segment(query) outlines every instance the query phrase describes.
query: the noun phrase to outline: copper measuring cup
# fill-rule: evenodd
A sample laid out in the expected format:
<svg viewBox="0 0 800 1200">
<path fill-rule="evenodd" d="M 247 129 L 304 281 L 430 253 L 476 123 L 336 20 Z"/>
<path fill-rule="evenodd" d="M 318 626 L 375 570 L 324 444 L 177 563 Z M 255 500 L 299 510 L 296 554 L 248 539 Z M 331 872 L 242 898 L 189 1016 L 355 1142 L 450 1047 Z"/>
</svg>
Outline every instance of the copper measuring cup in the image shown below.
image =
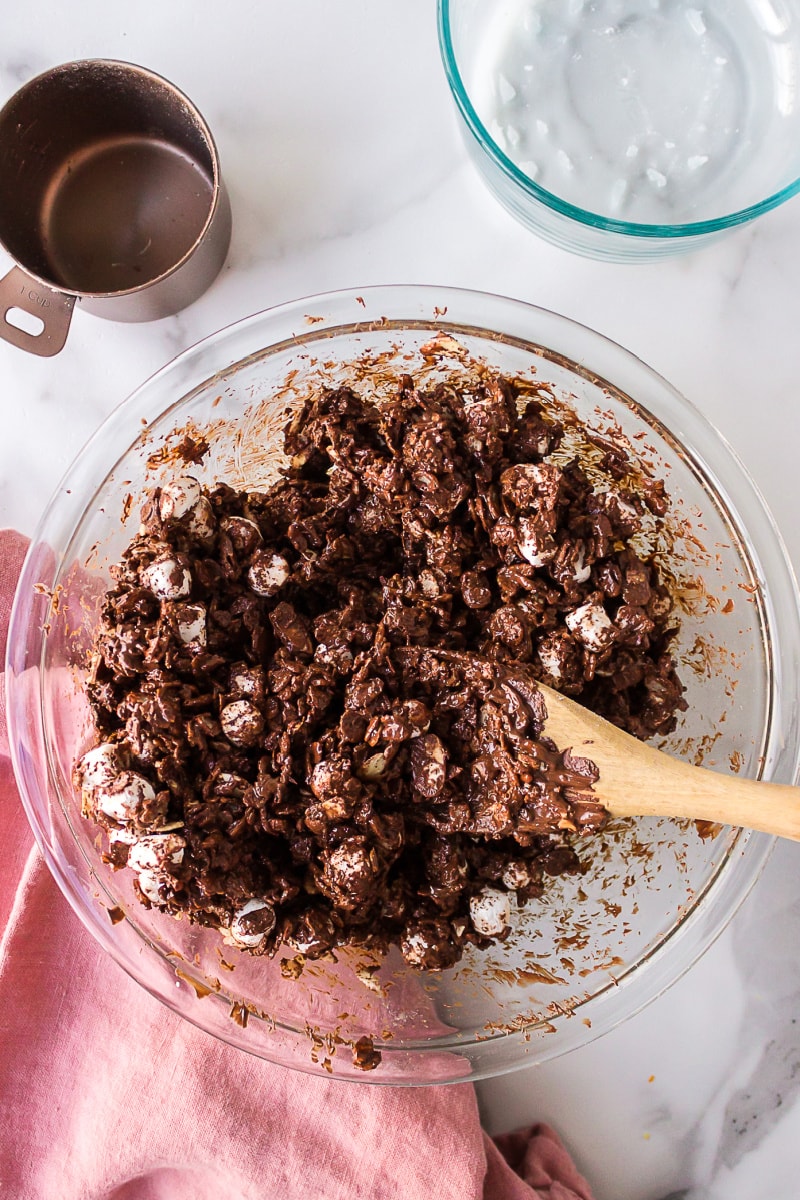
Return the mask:
<svg viewBox="0 0 800 1200">
<path fill-rule="evenodd" d="M 113 60 L 91 59 L 59 65 L 25 84 L 0 111 L 0 243 L 18 264 L 0 281 L 0 337 L 22 349 L 44 356 L 56 354 L 65 344 L 75 301 L 97 316 L 120 321 L 147 321 L 171 315 L 195 300 L 214 280 L 226 257 L 231 235 L 230 203 L 220 173 L 217 149 L 202 115 L 175 85 L 143 67 Z"/>
</svg>

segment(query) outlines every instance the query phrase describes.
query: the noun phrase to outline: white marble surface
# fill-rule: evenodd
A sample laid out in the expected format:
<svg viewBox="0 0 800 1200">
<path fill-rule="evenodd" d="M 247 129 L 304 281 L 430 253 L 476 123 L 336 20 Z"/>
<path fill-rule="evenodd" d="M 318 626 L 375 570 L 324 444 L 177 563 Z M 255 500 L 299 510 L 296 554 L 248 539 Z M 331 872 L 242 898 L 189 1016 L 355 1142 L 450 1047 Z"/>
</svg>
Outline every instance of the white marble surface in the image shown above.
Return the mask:
<svg viewBox="0 0 800 1200">
<path fill-rule="evenodd" d="M 667 377 L 714 421 L 735 447 L 766 495 L 797 567 L 800 563 L 798 437 L 800 198 L 695 257 L 635 268 L 586 262 L 538 242 L 495 205 L 467 161 L 437 54 L 434 0 L 262 3 L 252 0 L 140 0 L 137 5 L 86 0 L 78 6 L 31 0 L 0 4 L 0 103 L 29 77 L 60 61 L 87 56 L 118 57 L 145 64 L 172 79 L 198 103 L 215 133 L 234 207 L 234 237 L 227 267 L 210 292 L 180 316 L 150 325 L 114 325 L 77 312 L 66 349 L 56 358 L 39 360 L 0 343 L 0 522 L 29 532 L 74 454 L 107 413 L 172 355 L 229 322 L 269 305 L 319 291 L 373 283 L 422 282 L 465 286 L 512 295 L 567 314 L 624 344 Z M 601 1200 L 796 1200 L 800 1186 L 800 846 L 782 845 L 733 924 L 693 970 L 650 1008 L 607 1037 L 559 1061 L 480 1086 L 486 1121 L 494 1131 L 545 1118 L 560 1130 Z"/>
</svg>

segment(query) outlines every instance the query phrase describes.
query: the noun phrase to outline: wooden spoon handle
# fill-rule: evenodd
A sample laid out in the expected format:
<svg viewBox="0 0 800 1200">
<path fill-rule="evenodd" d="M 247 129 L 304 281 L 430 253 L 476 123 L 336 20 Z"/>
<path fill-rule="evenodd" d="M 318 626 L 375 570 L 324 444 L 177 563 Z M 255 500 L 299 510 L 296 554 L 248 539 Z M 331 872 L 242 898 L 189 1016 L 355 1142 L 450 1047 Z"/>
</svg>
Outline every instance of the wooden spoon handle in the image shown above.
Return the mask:
<svg viewBox="0 0 800 1200">
<path fill-rule="evenodd" d="M 594 760 L 601 774 L 593 789 L 600 801 L 612 814 L 620 816 L 661 816 L 694 819 L 749 828 L 800 841 L 800 787 L 760 782 L 691 765 L 643 743 L 551 689 L 542 687 L 548 712 L 544 733 L 561 748 Z"/>
</svg>

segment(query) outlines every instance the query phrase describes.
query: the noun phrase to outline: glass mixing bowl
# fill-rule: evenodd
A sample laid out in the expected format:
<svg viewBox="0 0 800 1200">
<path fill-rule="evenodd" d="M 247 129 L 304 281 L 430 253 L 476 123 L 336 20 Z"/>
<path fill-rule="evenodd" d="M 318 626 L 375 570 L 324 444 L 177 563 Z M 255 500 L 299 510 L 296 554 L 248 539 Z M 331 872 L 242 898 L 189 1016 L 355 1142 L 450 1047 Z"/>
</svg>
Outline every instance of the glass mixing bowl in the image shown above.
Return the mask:
<svg viewBox="0 0 800 1200">
<path fill-rule="evenodd" d="M 637 261 L 661 257 L 701 245 L 779 205 L 800 189 L 800 0 L 624 0 L 506 0 L 488 5 L 481 0 L 438 0 L 439 38 L 445 71 L 466 132 L 467 145 L 482 176 L 498 200 L 533 232 L 566 249 L 611 261 Z"/>
<path fill-rule="evenodd" d="M 470 369 L 472 360 L 546 386 L 554 405 L 566 405 L 605 437 L 626 440 L 667 486 L 672 502 L 667 541 L 656 547 L 683 610 L 676 652 L 689 703 L 666 747 L 707 765 L 786 782 L 797 776 L 800 739 L 796 687 L 800 634 L 795 584 L 775 528 L 746 473 L 716 431 L 660 377 L 616 344 L 563 318 L 510 299 L 440 288 L 398 286 L 332 294 L 295 302 L 246 319 L 198 344 L 155 375 L 114 412 L 79 455 L 44 514 L 23 570 L 11 621 L 7 670 L 9 726 L 17 778 L 30 821 L 51 872 L 85 926 L 130 975 L 182 1016 L 228 1043 L 290 1067 L 373 1083 L 421 1084 L 485 1077 L 556 1056 L 591 1040 L 638 1010 L 684 972 L 722 928 L 754 881 L 773 843 L 763 835 L 654 820 L 617 824 L 584 848 L 585 874 L 553 880 L 545 897 L 520 908 L 509 941 L 486 952 L 471 950 L 457 966 L 441 974 L 416 972 L 392 954 L 371 974 L 363 954 L 340 953 L 337 961 L 309 962 L 298 976 L 291 949 L 269 961 L 223 946 L 218 932 L 180 922 L 136 902 L 128 869 L 115 872 L 103 862 L 94 826 L 81 817 L 70 769 L 93 735 L 83 693 L 87 650 L 110 569 L 138 528 L 138 502 L 144 490 L 183 468 L 180 445 L 187 434 L 208 439 L 210 451 L 195 471 L 203 481 L 262 487 L 275 477 L 285 413 L 319 384 L 393 379 L 402 371 L 424 382 Z M 367 1073 L 354 1064 L 353 1044 L 371 1036 L 381 1064 Z"/>
</svg>

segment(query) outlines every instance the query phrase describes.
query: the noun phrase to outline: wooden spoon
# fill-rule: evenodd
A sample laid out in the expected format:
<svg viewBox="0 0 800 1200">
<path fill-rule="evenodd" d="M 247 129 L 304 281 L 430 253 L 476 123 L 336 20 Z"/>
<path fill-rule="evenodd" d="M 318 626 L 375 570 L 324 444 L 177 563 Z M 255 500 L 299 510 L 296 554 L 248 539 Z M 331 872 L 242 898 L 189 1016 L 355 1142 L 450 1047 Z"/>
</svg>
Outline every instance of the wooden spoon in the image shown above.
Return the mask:
<svg viewBox="0 0 800 1200">
<path fill-rule="evenodd" d="M 692 819 L 748 828 L 800 841 L 800 787 L 762 782 L 705 769 L 673 757 L 629 735 L 558 692 L 539 684 L 549 715 L 543 731 L 562 750 L 569 749 L 594 761 L 601 775 L 592 790 L 602 805 L 615 816 L 661 816 Z"/>
</svg>

